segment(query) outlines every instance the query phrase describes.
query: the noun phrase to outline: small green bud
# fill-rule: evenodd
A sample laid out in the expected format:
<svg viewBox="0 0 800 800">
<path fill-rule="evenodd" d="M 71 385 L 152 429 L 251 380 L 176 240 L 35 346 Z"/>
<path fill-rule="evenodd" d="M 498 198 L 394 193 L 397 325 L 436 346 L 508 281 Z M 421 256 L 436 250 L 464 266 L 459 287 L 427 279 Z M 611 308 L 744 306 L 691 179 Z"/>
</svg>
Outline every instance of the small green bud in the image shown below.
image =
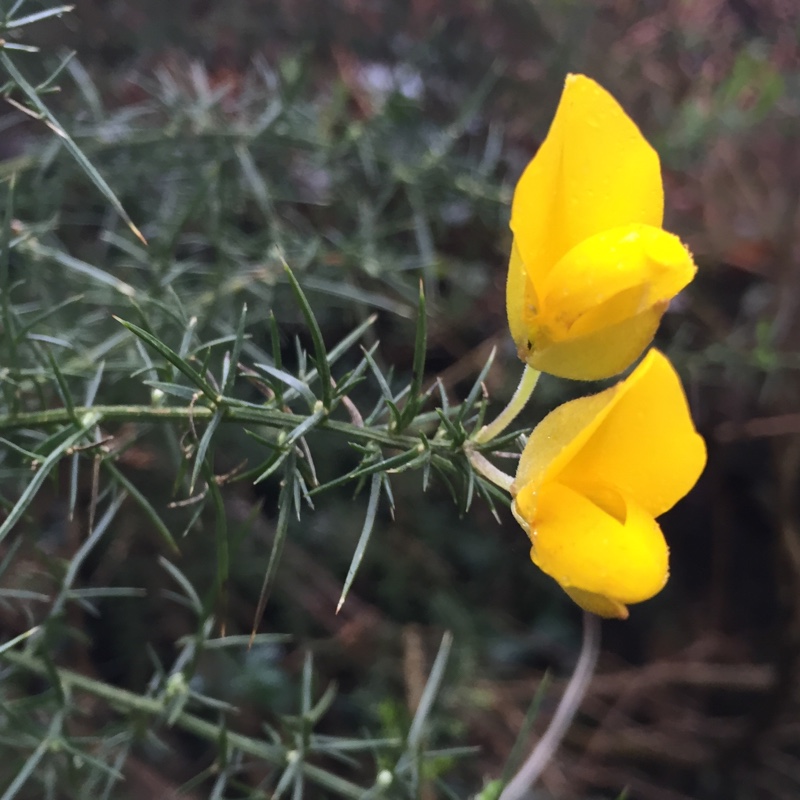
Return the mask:
<svg viewBox="0 0 800 800">
<path fill-rule="evenodd" d="M 100 418 L 99 414 L 92 410 L 87 410 L 80 419 L 80 424 L 82 428 L 88 429 L 92 427 L 98 423 Z"/>
<path fill-rule="evenodd" d="M 188 685 L 185 676 L 182 672 L 176 672 L 169 676 L 166 684 L 165 695 L 169 698 L 188 693 Z"/>
<path fill-rule="evenodd" d="M 389 769 L 384 769 L 379 772 L 376 782 L 376 785 L 381 788 L 388 788 L 393 782 L 393 774 Z"/>
</svg>

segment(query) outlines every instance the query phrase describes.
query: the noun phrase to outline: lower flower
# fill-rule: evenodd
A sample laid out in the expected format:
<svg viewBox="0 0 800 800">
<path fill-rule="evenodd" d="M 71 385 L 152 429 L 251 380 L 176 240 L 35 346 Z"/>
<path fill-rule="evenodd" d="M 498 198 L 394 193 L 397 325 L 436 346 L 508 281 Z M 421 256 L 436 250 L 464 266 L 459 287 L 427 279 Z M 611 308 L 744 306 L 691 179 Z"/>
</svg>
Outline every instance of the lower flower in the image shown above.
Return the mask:
<svg viewBox="0 0 800 800">
<path fill-rule="evenodd" d="M 706 458 L 705 444 L 694 427 L 680 380 L 665 356 L 652 349 L 628 378 L 604 392 L 564 404 L 546 417 L 534 430 L 524 450 L 512 489 L 513 513 L 531 539 L 533 562 L 557 581 L 580 607 L 602 616 L 624 618 L 628 615 L 627 605 L 649 599 L 661 590 L 669 577 L 668 548 L 656 518 L 670 508 L 693 487 L 704 467 Z"/>
</svg>

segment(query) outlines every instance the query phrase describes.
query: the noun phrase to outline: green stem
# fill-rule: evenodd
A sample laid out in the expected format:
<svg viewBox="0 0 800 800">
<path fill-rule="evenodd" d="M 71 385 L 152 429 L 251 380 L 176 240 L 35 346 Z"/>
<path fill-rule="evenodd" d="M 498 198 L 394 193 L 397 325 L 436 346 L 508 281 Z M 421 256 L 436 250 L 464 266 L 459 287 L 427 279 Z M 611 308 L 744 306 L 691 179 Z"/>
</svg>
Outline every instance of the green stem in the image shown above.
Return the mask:
<svg viewBox="0 0 800 800">
<path fill-rule="evenodd" d="M 197 405 L 190 407 L 162 407 L 147 405 L 98 405 L 90 407 L 76 407 L 70 412 L 62 408 L 14 414 L 0 415 L 0 431 L 24 428 L 38 428 L 70 424 L 75 418 L 82 419 L 86 413 L 93 414 L 99 424 L 113 422 L 164 422 L 186 420 L 197 422 L 209 422 L 218 409 Z M 308 416 L 289 413 L 270 408 L 239 405 L 232 403 L 222 407 L 222 421 L 252 423 L 290 432 L 306 420 Z M 413 447 L 419 444 L 420 437 L 412 434 L 396 434 L 380 428 L 368 428 L 337 420 L 325 419 L 319 423 L 318 428 L 346 435 L 352 441 L 363 443 L 372 442 L 390 447 Z M 429 440 L 428 446 L 446 452 L 453 451 L 453 445 L 447 441 Z M 436 415 L 421 415 L 413 421 L 418 425 L 438 422 Z M 456 413 L 458 408 L 452 408 L 451 413 Z"/>
<path fill-rule="evenodd" d="M 522 410 L 532 394 L 541 373 L 526 364 L 519 384 L 514 394 L 506 407 L 492 423 L 481 428 L 475 436 L 474 441 L 479 444 L 485 443 L 493 439 L 503 432 L 514 420 Z"/>
<path fill-rule="evenodd" d="M 492 465 L 483 455 L 474 450 L 472 441 L 455 443 L 450 437 L 430 434 L 430 428 L 441 424 L 442 416 L 457 417 L 461 411 L 458 406 L 417 415 L 409 424 L 419 433 L 395 433 L 384 427 L 368 427 L 350 422 L 331 419 L 323 413 L 309 426 L 309 416 L 282 411 L 273 407 L 252 405 L 222 397 L 218 406 L 212 407 L 205 405 L 171 406 L 147 405 L 113 405 L 77 406 L 70 409 L 57 408 L 0 415 L 0 431 L 74 426 L 77 419 L 86 427 L 111 423 L 136 422 L 144 424 L 179 422 L 208 423 L 219 415 L 219 422 L 247 423 L 274 429 L 283 433 L 296 432 L 302 425 L 304 434 L 312 429 L 326 431 L 343 436 L 350 442 L 422 453 L 422 448 L 446 458 L 452 457 L 462 450 L 466 453 L 475 470 L 505 492 L 510 492 L 513 478 Z M 5 527 L 0 526 L 0 538 L 8 532 L 12 523 L 6 522 Z M 536 382 L 529 381 L 528 395 Z"/>
<path fill-rule="evenodd" d="M 67 669 L 55 668 L 55 672 L 64 687 L 73 687 L 106 700 L 110 705 L 128 712 L 137 712 L 155 716 L 164 716 L 167 712 L 165 704 L 157 698 L 142 696 L 120 688 L 109 685 Z M 225 729 L 224 736 L 229 746 L 279 767 L 287 766 L 287 750 Z M 300 768 L 307 779 L 344 797 L 356 800 L 365 796 L 367 789 L 352 783 L 313 765 L 303 763 Z M 201 738 L 218 743 L 223 735 L 221 726 L 207 721 L 190 713 L 183 712 L 174 720 L 174 725 Z M 7 651 L 0 657 L 20 668 L 45 678 L 52 675 L 43 662 L 25 653 Z"/>
</svg>

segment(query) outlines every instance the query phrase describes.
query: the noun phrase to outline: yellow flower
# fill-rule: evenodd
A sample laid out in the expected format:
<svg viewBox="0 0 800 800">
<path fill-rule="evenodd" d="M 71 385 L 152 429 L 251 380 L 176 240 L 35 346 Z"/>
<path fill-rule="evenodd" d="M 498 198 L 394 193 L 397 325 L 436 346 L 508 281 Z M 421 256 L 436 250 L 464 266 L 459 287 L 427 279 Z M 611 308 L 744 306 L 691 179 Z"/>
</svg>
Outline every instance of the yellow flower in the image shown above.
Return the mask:
<svg viewBox="0 0 800 800">
<path fill-rule="evenodd" d="M 628 615 L 626 604 L 647 600 L 661 590 L 668 579 L 668 548 L 655 518 L 669 509 L 692 488 L 705 466 L 706 454 L 704 442 L 694 428 L 681 382 L 665 355 L 652 349 L 627 379 L 602 393 L 568 402 L 549 414 L 534 430 L 524 450 L 512 489 L 514 515 L 531 538 L 533 562 L 558 582 L 578 605 L 601 616 L 624 618 Z"/>
<path fill-rule="evenodd" d="M 628 367 L 649 345 L 669 301 L 693 279 L 696 269 L 690 254 L 678 238 L 662 230 L 663 190 L 658 156 L 616 101 L 594 81 L 582 75 L 569 75 L 549 134 L 517 183 L 512 206 L 511 227 L 514 234 L 507 286 L 507 310 L 511 333 L 521 358 L 535 369 L 567 378 L 589 380 L 609 377 Z"/>
</svg>

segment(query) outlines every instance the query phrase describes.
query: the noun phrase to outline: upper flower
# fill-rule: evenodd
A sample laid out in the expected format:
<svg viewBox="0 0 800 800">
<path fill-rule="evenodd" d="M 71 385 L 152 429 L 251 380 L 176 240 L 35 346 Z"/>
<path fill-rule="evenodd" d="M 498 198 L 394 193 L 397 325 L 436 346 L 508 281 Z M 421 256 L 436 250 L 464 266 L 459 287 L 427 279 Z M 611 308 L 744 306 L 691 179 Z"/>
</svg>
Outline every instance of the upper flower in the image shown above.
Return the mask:
<svg viewBox="0 0 800 800">
<path fill-rule="evenodd" d="M 658 156 L 616 101 L 594 81 L 582 75 L 569 75 L 550 132 L 517 183 L 512 206 L 511 227 L 514 234 L 507 286 L 507 310 L 511 332 L 521 358 L 533 368 L 567 378 L 592 380 L 612 376 L 629 366 L 650 343 L 670 299 L 692 280 L 696 269 L 689 252 L 676 237 L 662 230 L 663 192 Z"/>
<path fill-rule="evenodd" d="M 704 441 L 695 431 L 680 380 L 665 356 L 652 349 L 627 379 L 602 393 L 568 402 L 549 414 L 534 430 L 524 450 L 512 489 L 514 515 L 529 535 L 532 544 L 531 558 L 541 569 L 555 579 L 580 606 L 601 616 L 625 618 L 628 614 L 626 604 L 647 600 L 662 589 L 668 577 L 668 548 L 655 518 L 669 509 L 692 488 L 704 468 L 706 457 Z"/>
</svg>

